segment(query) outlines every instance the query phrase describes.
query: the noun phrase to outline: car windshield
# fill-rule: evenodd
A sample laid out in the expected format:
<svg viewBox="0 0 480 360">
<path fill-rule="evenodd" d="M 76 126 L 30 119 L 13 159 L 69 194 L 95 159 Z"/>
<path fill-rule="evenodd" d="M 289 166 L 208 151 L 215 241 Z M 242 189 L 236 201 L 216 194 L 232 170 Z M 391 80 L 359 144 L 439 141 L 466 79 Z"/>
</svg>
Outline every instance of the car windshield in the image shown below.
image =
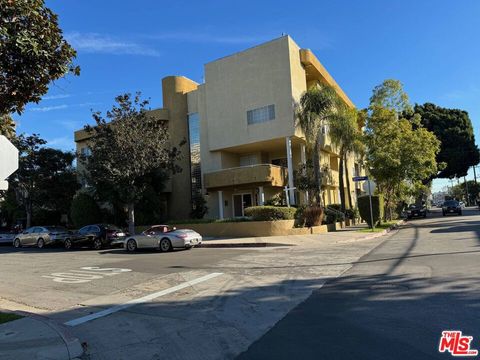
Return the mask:
<svg viewBox="0 0 480 360">
<path fill-rule="evenodd" d="M 412 204 L 408 206 L 410 207 L 408 208 L 412 209 L 417 208 L 417 205 L 413 204 Z"/>
<path fill-rule="evenodd" d="M 456 201 L 445 201 L 444 204 L 444 206 L 458 206 L 458 202 Z"/>
</svg>

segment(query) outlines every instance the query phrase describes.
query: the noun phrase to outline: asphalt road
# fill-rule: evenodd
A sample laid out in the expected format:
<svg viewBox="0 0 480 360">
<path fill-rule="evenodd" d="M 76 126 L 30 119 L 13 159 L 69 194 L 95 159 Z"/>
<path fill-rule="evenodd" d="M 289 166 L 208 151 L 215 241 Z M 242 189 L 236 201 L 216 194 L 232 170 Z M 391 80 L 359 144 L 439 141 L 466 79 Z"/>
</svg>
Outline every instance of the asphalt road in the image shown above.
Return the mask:
<svg viewBox="0 0 480 360">
<path fill-rule="evenodd" d="M 288 314 L 238 358 L 244 360 L 263 359 L 363 359 L 373 360 L 378 359 L 451 359 L 451 354 L 438 352 L 439 341 L 443 330 L 461 330 L 463 334 L 473 336 L 472 348 L 480 350 L 480 218 L 478 210 L 472 208 L 464 211 L 463 216 L 442 217 L 438 209 L 426 219 L 413 220 L 354 264 L 352 268 L 340 277 L 329 282 Z"/>
<path fill-rule="evenodd" d="M 246 349 L 296 306 L 307 298 L 327 280 L 338 276 L 351 267 L 352 263 L 382 242 L 384 238 L 365 239 L 365 234 L 354 231 L 294 237 L 299 246 L 272 248 L 237 249 L 202 248 L 168 253 L 149 251 L 130 254 L 120 250 L 78 250 L 69 252 L 59 249 L 43 249 L 27 248 L 18 250 L 0 246 L 0 308 L 17 309 L 40 313 L 60 323 L 66 323 L 75 337 L 88 344 L 88 360 L 179 359 L 232 359 Z"/>
</svg>

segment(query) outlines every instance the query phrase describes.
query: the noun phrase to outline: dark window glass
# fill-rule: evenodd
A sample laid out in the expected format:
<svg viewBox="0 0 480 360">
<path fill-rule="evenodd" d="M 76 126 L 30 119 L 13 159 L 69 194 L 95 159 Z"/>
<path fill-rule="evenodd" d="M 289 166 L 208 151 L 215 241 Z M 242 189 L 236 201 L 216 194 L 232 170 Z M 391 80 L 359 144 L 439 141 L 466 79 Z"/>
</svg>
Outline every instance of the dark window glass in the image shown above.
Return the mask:
<svg viewBox="0 0 480 360">
<path fill-rule="evenodd" d="M 192 206 L 193 210 L 197 202 L 196 199 L 202 196 L 202 185 L 201 166 L 200 143 L 200 118 L 198 113 L 193 113 L 188 115 L 189 139 L 190 160 L 191 190 Z"/>
</svg>

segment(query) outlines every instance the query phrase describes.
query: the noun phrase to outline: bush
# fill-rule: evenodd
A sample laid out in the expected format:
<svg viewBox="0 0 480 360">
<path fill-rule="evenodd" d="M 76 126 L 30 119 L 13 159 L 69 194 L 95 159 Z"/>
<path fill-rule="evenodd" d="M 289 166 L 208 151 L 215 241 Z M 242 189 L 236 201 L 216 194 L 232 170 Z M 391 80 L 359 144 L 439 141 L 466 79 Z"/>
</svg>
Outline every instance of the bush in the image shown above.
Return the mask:
<svg viewBox="0 0 480 360">
<path fill-rule="evenodd" d="M 353 220 L 358 219 L 360 218 L 360 214 L 358 209 L 359 208 L 355 207 L 352 209 L 347 209 L 345 213 L 345 216 L 349 219 Z"/>
<path fill-rule="evenodd" d="M 296 208 L 290 207 L 265 206 L 264 206 L 252 206 L 254 207 L 249 207 L 244 210 L 245 215 L 251 217 L 255 221 L 266 221 L 285 220 L 289 220 L 294 219 L 296 210 Z"/>
<path fill-rule="evenodd" d="M 372 196 L 373 221 L 376 226 L 380 222 L 383 217 L 384 213 L 384 204 L 382 196 Z M 369 196 L 358 196 L 358 202 L 359 212 L 362 219 L 367 222 L 367 223 L 371 228 L 372 226 L 371 222 L 370 209 Z"/>
<path fill-rule="evenodd" d="M 324 223 L 327 224 L 333 224 L 337 222 L 341 222 L 345 220 L 345 216 L 341 211 L 336 209 L 336 206 L 328 205 L 325 210 L 325 218 Z M 336 205 L 338 204 L 334 204 L 332 205 Z"/>
<path fill-rule="evenodd" d="M 324 215 L 324 209 L 318 206 L 311 206 L 304 209 L 302 214 L 305 221 L 305 226 L 307 227 L 318 226 L 322 224 L 323 219 Z"/>
<path fill-rule="evenodd" d="M 190 214 L 190 217 L 194 219 L 203 219 L 206 214 L 207 214 L 208 210 L 207 203 L 203 196 L 199 195 L 194 198 L 193 204 L 193 208 Z"/>
<path fill-rule="evenodd" d="M 70 213 L 73 224 L 78 228 L 82 227 L 86 225 L 100 222 L 102 219 L 101 213 L 99 207 L 93 198 L 87 194 L 81 193 L 75 196 L 71 204 Z"/>
</svg>

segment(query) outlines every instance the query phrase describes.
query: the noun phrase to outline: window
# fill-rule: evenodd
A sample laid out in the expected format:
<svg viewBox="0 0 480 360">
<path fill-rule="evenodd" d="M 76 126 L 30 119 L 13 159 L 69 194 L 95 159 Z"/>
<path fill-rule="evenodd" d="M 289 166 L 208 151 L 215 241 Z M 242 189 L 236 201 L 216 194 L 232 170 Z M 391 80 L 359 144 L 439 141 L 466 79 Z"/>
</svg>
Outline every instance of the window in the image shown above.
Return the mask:
<svg viewBox="0 0 480 360">
<path fill-rule="evenodd" d="M 188 115 L 189 144 L 190 156 L 190 166 L 191 186 L 191 190 L 192 210 L 197 203 L 197 199 L 202 196 L 202 188 L 201 167 L 200 144 L 200 119 L 198 113 L 193 113 Z"/>
<path fill-rule="evenodd" d="M 88 147 L 84 147 L 80 149 L 80 152 L 81 156 L 86 157 L 87 157 L 91 156 L 92 152 L 90 148 Z"/>
<path fill-rule="evenodd" d="M 250 154 L 252 155 L 246 155 L 240 156 L 239 163 L 240 161 L 240 166 L 248 166 L 257 164 L 257 158 L 255 154 Z"/>
<path fill-rule="evenodd" d="M 262 107 L 247 111 L 247 124 L 249 125 L 261 123 L 276 119 L 275 118 L 275 107 L 274 104 Z"/>
</svg>

